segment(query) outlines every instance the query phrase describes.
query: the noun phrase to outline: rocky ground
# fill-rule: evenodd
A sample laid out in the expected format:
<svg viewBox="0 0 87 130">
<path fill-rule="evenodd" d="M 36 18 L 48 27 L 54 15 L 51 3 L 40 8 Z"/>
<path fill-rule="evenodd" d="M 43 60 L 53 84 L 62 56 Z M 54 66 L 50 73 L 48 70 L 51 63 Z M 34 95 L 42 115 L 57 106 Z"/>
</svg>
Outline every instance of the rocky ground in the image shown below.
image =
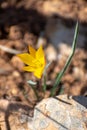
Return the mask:
<svg viewBox="0 0 87 130">
<path fill-rule="evenodd" d="M 81 40 L 77 41 L 82 45 L 77 47 L 76 52 L 74 56 L 71 64 L 69 68 L 62 79 L 59 87 L 63 86 L 64 90 L 63 94 L 64 93 L 74 95 L 87 95 L 87 48 L 86 44 L 87 44 L 86 38 L 87 32 L 87 1 L 85 0 L 77 0 L 79 1 L 73 0 L 70 1 L 66 0 L 30 0 L 23 0 L 19 1 L 15 0 L 6 0 L 8 1 L 1 0 L 0 3 L 0 99 L 1 99 L 12 102 L 13 104 L 17 102 L 18 103 L 23 105 L 24 104 L 33 109 L 33 107 L 36 103 L 36 98 L 31 88 L 27 83 L 27 80 L 31 79 L 35 81 L 38 80 L 32 75 L 34 74 L 28 73 L 23 71 L 22 68 L 24 64 L 22 62 L 16 55 L 17 53 L 24 52 L 28 51 L 28 45 L 32 45 L 33 47 L 38 48 L 40 44 L 43 44 L 45 53 L 48 61 L 54 60 L 53 61 L 47 72 L 47 82 L 48 86 L 47 91 L 45 97 L 49 97 L 49 93 L 52 86 L 57 73 L 62 69 L 71 50 L 71 45 L 66 42 L 72 42 L 68 39 L 68 35 L 64 36 L 66 32 L 67 28 L 69 30 L 68 32 L 73 29 L 74 29 L 76 21 L 77 19 L 79 22 L 81 27 L 80 32 L 80 36 Z M 58 27 L 59 33 L 62 30 L 66 31 L 63 34 L 62 38 L 64 38 L 63 41 L 59 40 L 59 46 L 55 47 L 57 42 L 53 42 L 57 36 L 60 37 L 60 33 L 56 36 L 55 32 Z M 1 122 L 0 128 L 4 130 L 5 128 L 2 127 L 2 123 Z M 38 89 L 38 91 L 41 98 L 42 97 L 42 93 L 40 93 Z M 70 35 L 72 40 L 73 38 L 73 33 Z M 0 121 L 4 120 L 1 115 L 1 117 Z M 58 92 L 57 90 L 57 94 L 58 96 Z M 17 110 L 19 109 L 14 108 Z M 64 43 L 66 44 L 61 44 Z M 14 110 L 13 113 L 14 115 Z"/>
</svg>

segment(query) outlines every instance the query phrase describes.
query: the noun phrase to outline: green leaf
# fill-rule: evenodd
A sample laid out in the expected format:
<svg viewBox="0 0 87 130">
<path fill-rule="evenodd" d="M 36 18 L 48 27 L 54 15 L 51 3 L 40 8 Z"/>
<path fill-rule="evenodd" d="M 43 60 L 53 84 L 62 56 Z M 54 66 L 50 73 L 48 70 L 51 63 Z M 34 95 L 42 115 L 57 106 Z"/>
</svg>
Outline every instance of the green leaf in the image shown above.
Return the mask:
<svg viewBox="0 0 87 130">
<path fill-rule="evenodd" d="M 43 90 L 45 92 L 47 87 L 46 82 L 46 72 L 48 68 L 51 64 L 53 62 L 49 62 L 46 66 L 43 74 L 44 81 Z"/>
<path fill-rule="evenodd" d="M 32 86 L 38 85 L 36 84 L 38 83 L 31 80 L 28 80 L 27 83 Z"/>
<path fill-rule="evenodd" d="M 56 89 L 58 86 L 61 80 L 61 79 L 63 76 L 65 72 L 69 66 L 71 62 L 73 55 L 74 55 L 76 46 L 78 33 L 79 27 L 78 22 L 77 22 L 75 30 L 75 32 L 72 45 L 72 49 L 71 53 L 68 58 L 62 70 L 61 70 L 59 74 L 57 74 L 57 77 L 55 82 L 51 91 L 51 95 L 49 96 L 54 96 L 55 94 Z"/>
</svg>

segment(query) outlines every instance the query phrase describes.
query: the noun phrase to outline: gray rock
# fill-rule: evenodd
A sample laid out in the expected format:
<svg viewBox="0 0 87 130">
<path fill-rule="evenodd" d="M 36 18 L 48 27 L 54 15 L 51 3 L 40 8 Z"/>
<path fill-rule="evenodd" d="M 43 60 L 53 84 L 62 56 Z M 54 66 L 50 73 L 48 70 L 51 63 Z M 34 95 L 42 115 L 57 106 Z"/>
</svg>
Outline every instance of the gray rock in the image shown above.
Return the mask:
<svg viewBox="0 0 87 130">
<path fill-rule="evenodd" d="M 35 108 L 34 113 L 34 117 L 32 118 L 32 122 L 29 122 L 28 120 L 28 126 L 29 130 L 87 130 L 87 108 L 86 110 L 87 104 L 87 98 L 82 96 L 72 97 L 72 99 L 68 99 L 67 96 L 68 95 L 62 95 L 55 97 L 53 99 L 53 97 L 46 99 L 42 100 Z"/>
</svg>

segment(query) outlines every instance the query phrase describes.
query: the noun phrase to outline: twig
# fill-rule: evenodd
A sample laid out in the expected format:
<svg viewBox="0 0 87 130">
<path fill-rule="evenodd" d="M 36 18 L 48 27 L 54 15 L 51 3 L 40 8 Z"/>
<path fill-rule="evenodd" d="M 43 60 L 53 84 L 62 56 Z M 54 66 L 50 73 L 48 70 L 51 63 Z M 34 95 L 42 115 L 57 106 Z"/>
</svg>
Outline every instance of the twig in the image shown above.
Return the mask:
<svg viewBox="0 0 87 130">
<path fill-rule="evenodd" d="M 0 45 L 0 49 L 9 53 L 14 54 L 18 54 L 22 52 L 20 51 L 6 47 L 7 46 Z"/>
</svg>

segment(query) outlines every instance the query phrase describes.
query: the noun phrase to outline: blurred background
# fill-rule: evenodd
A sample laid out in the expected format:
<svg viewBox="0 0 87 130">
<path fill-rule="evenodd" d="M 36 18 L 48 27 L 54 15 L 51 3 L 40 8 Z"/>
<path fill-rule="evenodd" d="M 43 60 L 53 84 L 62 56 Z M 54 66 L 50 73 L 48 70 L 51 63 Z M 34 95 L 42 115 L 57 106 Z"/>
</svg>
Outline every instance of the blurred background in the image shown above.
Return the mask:
<svg viewBox="0 0 87 130">
<path fill-rule="evenodd" d="M 36 81 L 36 80 L 32 73 L 24 72 L 22 69 L 23 65 L 24 65 L 20 59 L 16 56 L 16 54 L 24 52 L 28 52 L 28 46 L 31 45 L 36 49 L 42 44 L 44 49 L 47 61 L 48 62 L 52 61 L 52 63 L 48 69 L 47 74 L 47 93 L 46 97 L 50 96 L 49 95 L 49 92 L 53 85 L 56 75 L 63 67 L 71 51 L 71 47 L 73 39 L 76 22 L 79 21 L 79 33 L 76 51 L 71 64 L 69 68 L 62 79 L 60 85 L 64 88 L 64 92 L 63 93 L 74 95 L 82 95 L 86 96 L 87 94 L 87 0 L 0 0 L 0 98 L 2 98 L 17 101 L 27 102 L 29 103 L 35 100 L 35 96 L 31 88 L 27 83 L 27 80 L 32 79 L 30 80 Z M 26 96 L 27 98 L 24 97 Z"/>
</svg>

